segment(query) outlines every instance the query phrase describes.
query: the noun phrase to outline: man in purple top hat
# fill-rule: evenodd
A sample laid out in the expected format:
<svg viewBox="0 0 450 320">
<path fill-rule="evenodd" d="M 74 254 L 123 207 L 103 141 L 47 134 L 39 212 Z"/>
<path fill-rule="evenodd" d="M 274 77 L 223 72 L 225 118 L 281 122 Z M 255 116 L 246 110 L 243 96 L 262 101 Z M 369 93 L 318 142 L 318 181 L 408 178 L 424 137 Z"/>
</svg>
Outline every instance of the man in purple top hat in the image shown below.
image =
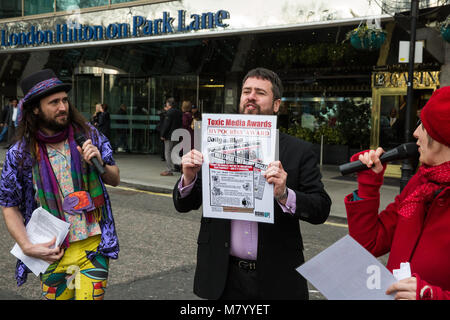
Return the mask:
<svg viewBox="0 0 450 320">
<path fill-rule="evenodd" d="M 7 152 L 0 183 L 0 202 L 8 231 L 26 255 L 47 261 L 50 265 L 44 274 L 40 275 L 43 294 L 47 299 L 102 299 L 107 283 L 109 258 L 118 258 L 119 247 L 109 198 L 104 183 L 116 186 L 120 181 L 119 170 L 113 158 L 111 146 L 107 138 L 92 127 L 69 101 L 67 93 L 72 87 L 58 79 L 52 70 L 46 69 L 33 74 L 22 80 L 21 85 L 25 97 L 19 101 L 19 107 L 17 140 Z M 26 226 L 34 210 L 40 206 L 56 217 L 70 223 L 69 233 L 62 244 L 56 244 L 54 239 L 46 243 L 33 244 L 29 239 L 26 230 Z M 16 266 L 16 279 L 19 286 L 25 283 L 29 269 L 19 260 Z M 105 172 L 100 173 L 91 165 L 95 157 Z M 87 138 L 80 147 L 74 138 L 81 135 Z"/>
</svg>

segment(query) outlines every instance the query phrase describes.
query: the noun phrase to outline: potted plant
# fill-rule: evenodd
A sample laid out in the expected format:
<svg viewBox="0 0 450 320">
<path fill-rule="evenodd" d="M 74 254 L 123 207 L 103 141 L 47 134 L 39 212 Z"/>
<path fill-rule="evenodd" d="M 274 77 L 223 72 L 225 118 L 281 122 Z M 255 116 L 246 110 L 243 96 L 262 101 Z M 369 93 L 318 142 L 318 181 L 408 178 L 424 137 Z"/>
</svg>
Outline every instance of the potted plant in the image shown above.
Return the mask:
<svg viewBox="0 0 450 320">
<path fill-rule="evenodd" d="M 317 157 L 317 161 L 319 161 L 320 157 L 320 138 L 319 141 L 319 145 L 315 140 L 315 131 L 313 131 L 308 128 L 301 127 L 301 125 L 297 123 L 288 128 L 280 127 L 279 130 L 281 132 L 286 133 L 292 136 L 296 137 L 305 141 L 313 143 L 313 150 Z"/>
<path fill-rule="evenodd" d="M 351 99 L 346 99 L 337 106 L 337 125 L 341 131 L 350 148 L 351 149 L 359 151 L 368 148 L 370 144 L 370 136 L 371 128 L 370 124 L 371 116 L 371 108 L 370 104 L 366 102 L 356 103 Z"/>
<path fill-rule="evenodd" d="M 343 163 L 348 162 L 348 158 L 349 148 L 346 140 L 340 128 L 336 127 L 332 127 L 327 124 L 323 124 L 314 131 L 314 142 L 320 147 L 323 138 L 323 163 L 328 164 L 339 165 Z"/>
<path fill-rule="evenodd" d="M 446 20 L 439 24 L 439 30 L 443 39 L 448 42 L 450 42 L 450 14 L 446 19 Z"/>
<path fill-rule="evenodd" d="M 386 32 L 380 28 L 372 25 L 368 27 L 367 23 L 363 23 L 356 28 L 347 33 L 346 38 L 351 44 L 354 48 L 362 50 L 374 50 L 379 49 L 384 42 L 386 38 Z"/>
</svg>

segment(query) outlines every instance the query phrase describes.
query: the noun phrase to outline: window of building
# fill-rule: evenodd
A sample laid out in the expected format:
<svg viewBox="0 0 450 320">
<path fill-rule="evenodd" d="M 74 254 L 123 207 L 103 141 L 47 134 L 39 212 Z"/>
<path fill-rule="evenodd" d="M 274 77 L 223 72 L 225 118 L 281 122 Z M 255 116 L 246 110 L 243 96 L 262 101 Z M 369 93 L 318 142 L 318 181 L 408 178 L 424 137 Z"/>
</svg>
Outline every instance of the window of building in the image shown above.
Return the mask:
<svg viewBox="0 0 450 320">
<path fill-rule="evenodd" d="M 14 0 L 16 1 L 8 0 L 0 0 L 0 19 L 19 17 L 23 15 L 28 16 L 32 15 L 66 11 L 71 11 L 94 7 L 112 5 L 137 1 L 135 0 Z"/>
<path fill-rule="evenodd" d="M 54 12 L 54 3 L 53 1 L 43 0 L 27 0 L 25 1 L 24 2 L 24 15 L 31 15 L 47 13 Z M 21 13 L 17 15 L 21 16 Z"/>
<path fill-rule="evenodd" d="M 115 4 L 129 2 L 134 1 L 136 0 L 111 0 L 111 4 Z"/>
<path fill-rule="evenodd" d="M 67 11 L 79 9 L 88 8 L 98 6 L 102 6 L 107 5 L 109 4 L 109 0 L 56 0 L 56 10 L 59 11 Z"/>
<path fill-rule="evenodd" d="M 21 16 L 22 14 L 22 5 L 21 1 L 0 0 L 0 19 Z"/>
</svg>

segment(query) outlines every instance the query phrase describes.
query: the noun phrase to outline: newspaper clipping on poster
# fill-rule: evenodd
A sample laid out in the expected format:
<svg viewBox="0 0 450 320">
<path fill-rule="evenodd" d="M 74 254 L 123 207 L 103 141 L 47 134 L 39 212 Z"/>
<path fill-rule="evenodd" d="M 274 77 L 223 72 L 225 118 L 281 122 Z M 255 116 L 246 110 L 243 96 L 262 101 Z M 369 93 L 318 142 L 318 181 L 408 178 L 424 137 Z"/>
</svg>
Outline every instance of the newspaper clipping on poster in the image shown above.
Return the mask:
<svg viewBox="0 0 450 320">
<path fill-rule="evenodd" d="M 203 215 L 207 217 L 253 221 L 269 223 L 274 223 L 273 185 L 267 183 L 263 175 L 269 163 L 275 160 L 276 136 L 276 116 L 260 115 L 220 114 L 202 114 L 202 151 L 204 158 L 202 169 Z"/>
</svg>

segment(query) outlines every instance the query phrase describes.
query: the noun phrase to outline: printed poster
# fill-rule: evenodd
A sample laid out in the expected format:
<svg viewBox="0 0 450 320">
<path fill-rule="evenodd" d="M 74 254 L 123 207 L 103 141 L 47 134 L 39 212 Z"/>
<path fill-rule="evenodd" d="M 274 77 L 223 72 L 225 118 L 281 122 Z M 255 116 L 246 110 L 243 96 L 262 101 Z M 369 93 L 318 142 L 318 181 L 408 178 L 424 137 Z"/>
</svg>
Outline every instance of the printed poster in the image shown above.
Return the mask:
<svg viewBox="0 0 450 320">
<path fill-rule="evenodd" d="M 273 185 L 267 183 L 263 175 L 269 163 L 275 160 L 276 136 L 276 116 L 260 115 L 220 114 L 202 114 L 202 151 L 204 158 L 202 169 L 203 213 L 205 217 L 243 220 L 270 223 L 274 223 L 274 208 Z"/>
</svg>

